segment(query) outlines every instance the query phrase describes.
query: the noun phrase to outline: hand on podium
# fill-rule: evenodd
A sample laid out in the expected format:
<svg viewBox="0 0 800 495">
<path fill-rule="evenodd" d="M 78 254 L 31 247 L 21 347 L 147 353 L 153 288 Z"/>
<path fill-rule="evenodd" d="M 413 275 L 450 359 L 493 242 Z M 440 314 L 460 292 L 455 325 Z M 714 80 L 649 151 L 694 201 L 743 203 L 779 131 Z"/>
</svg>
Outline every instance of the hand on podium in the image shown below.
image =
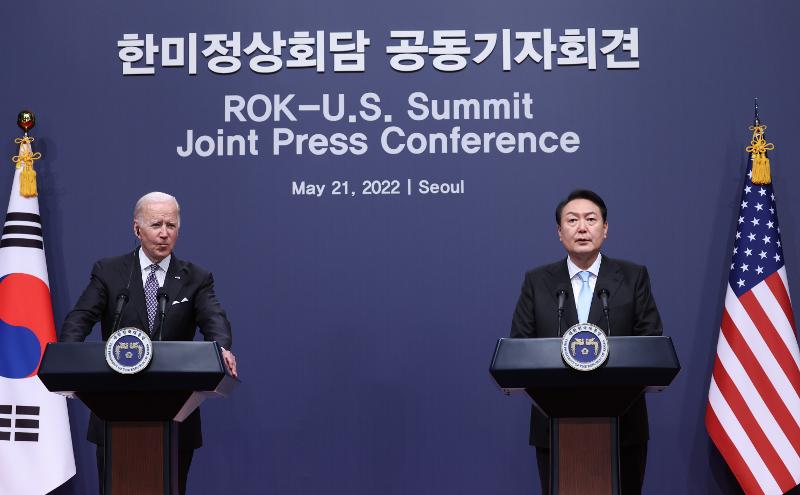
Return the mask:
<svg viewBox="0 0 800 495">
<path fill-rule="evenodd" d="M 234 355 L 231 351 L 221 348 L 223 361 L 229 369 L 230 373 L 234 378 L 238 378 L 236 367 L 236 359 Z"/>
</svg>

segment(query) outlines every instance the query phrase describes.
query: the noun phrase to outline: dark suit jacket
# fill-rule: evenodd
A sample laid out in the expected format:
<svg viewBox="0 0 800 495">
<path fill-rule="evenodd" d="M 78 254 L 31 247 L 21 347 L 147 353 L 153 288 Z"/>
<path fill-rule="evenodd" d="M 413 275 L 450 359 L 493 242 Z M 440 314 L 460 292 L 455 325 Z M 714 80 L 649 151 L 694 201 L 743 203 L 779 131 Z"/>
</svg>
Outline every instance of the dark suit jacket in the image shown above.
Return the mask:
<svg viewBox="0 0 800 495">
<path fill-rule="evenodd" d="M 147 331 L 149 327 L 137 247 L 133 253 L 101 260 L 94 264 L 89 284 L 83 292 L 72 311 L 67 315 L 61 329 L 59 340 L 63 342 L 84 341 L 96 323 L 100 321 L 103 341 L 110 337 L 117 297 L 129 285 L 129 301 L 123 310 L 118 328 L 134 327 Z M 210 272 L 194 264 L 178 259 L 173 253 L 163 287 L 169 296 L 161 340 L 192 341 L 198 326 L 206 341 L 215 341 L 228 350 L 232 343 L 230 324 L 215 295 L 213 278 Z M 202 446 L 202 439 L 199 410 L 197 410 L 179 425 L 179 445 L 183 448 L 196 448 Z M 87 438 L 94 443 L 103 444 L 103 423 L 92 414 Z"/>
<path fill-rule="evenodd" d="M 611 336 L 634 335 L 660 335 L 662 331 L 661 320 L 652 294 L 647 270 L 644 266 L 603 256 L 595 286 L 595 293 L 604 288 L 609 291 L 609 316 L 612 327 Z M 569 277 L 566 259 L 537 268 L 526 273 L 512 323 L 511 338 L 557 337 L 559 332 L 557 313 L 557 291 L 565 289 L 569 295 L 565 303 L 561 332 L 578 322 L 575 299 Z M 620 434 L 622 444 L 638 444 L 647 441 L 649 437 L 646 404 L 641 396 L 621 419 Z M 549 423 L 546 416 L 538 409 L 533 406 L 531 417 L 530 444 L 539 447 L 549 447 Z M 600 301 L 595 294 L 587 320 L 608 332 Z"/>
</svg>

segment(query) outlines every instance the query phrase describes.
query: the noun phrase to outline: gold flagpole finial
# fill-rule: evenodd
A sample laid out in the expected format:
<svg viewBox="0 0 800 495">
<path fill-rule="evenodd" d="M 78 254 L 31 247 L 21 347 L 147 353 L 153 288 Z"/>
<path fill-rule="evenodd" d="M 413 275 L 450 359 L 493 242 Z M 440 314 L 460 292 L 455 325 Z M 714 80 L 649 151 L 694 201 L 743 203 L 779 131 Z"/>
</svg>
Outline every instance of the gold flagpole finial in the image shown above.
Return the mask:
<svg viewBox="0 0 800 495">
<path fill-rule="evenodd" d="M 32 153 L 31 143 L 35 140 L 28 135 L 28 131 L 34 127 L 35 123 L 35 115 L 30 110 L 23 110 L 18 115 L 17 120 L 17 124 L 23 131 L 23 138 L 15 138 L 15 143 L 19 144 L 19 155 L 13 156 L 12 161 L 17 168 L 21 168 L 19 189 L 20 187 L 20 194 L 24 197 L 33 197 L 37 196 L 36 173 L 33 166 L 34 161 L 41 158 L 41 152 Z"/>
<path fill-rule="evenodd" d="M 18 115 L 17 120 L 17 124 L 23 131 L 26 136 L 28 131 L 35 126 L 35 116 L 32 111 L 26 110 L 22 110 Z"/>
<path fill-rule="evenodd" d="M 754 185 L 765 185 L 771 183 L 770 161 L 766 154 L 767 150 L 774 150 L 774 144 L 766 142 L 765 135 L 766 125 L 761 124 L 758 109 L 758 100 L 756 97 L 755 102 L 755 108 L 754 125 L 748 128 L 753 132 L 750 145 L 745 150 L 751 154 L 752 168 L 751 180 Z"/>
</svg>

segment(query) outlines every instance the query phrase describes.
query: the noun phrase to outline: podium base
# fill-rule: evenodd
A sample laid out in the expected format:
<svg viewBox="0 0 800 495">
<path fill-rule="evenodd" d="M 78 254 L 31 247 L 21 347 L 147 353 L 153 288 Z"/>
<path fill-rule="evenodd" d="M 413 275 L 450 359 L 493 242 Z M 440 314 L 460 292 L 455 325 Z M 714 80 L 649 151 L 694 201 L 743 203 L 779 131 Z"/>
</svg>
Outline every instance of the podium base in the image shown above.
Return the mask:
<svg viewBox="0 0 800 495">
<path fill-rule="evenodd" d="M 619 495 L 619 461 L 618 418 L 551 418 L 550 423 L 550 495 Z"/>
<path fill-rule="evenodd" d="M 109 495 L 151 495 L 155 494 L 174 495 L 179 494 L 178 479 L 178 453 L 177 424 L 171 421 L 131 422 L 106 421 L 104 494 Z"/>
</svg>

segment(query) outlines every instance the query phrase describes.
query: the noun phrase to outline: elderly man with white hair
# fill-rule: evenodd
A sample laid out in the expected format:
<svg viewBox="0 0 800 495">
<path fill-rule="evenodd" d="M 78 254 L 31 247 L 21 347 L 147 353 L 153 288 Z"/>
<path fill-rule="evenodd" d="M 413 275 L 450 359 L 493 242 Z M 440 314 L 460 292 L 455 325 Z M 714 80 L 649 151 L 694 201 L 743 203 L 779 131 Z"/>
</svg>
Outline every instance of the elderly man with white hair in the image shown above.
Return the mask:
<svg viewBox="0 0 800 495">
<path fill-rule="evenodd" d="M 205 340 L 218 342 L 222 348 L 223 358 L 232 375 L 236 377 L 236 360 L 230 349 L 232 341 L 230 324 L 215 295 L 213 278 L 210 272 L 194 264 L 177 258 L 173 252 L 180 228 L 180 208 L 174 196 L 159 192 L 151 192 L 139 199 L 134 207 L 133 230 L 141 245 L 132 252 L 98 261 L 94 266 L 89 284 L 65 319 L 61 329 L 60 340 L 64 342 L 84 341 L 96 323 L 100 321 L 103 340 L 107 340 L 113 331 L 116 304 L 122 294 L 130 299 L 119 318 L 117 328 L 136 327 L 164 340 L 193 341 L 198 326 Z M 194 450 L 202 445 L 202 439 L 199 410 L 195 410 L 179 427 L 179 467 L 180 493 L 185 493 L 186 481 Z M 104 445 L 104 424 L 93 414 L 90 419 L 88 438 L 90 442 L 97 444 L 97 458 L 102 492 Z M 158 291 L 168 294 L 169 300 L 181 303 L 168 305 L 162 329 L 156 317 Z"/>
</svg>

